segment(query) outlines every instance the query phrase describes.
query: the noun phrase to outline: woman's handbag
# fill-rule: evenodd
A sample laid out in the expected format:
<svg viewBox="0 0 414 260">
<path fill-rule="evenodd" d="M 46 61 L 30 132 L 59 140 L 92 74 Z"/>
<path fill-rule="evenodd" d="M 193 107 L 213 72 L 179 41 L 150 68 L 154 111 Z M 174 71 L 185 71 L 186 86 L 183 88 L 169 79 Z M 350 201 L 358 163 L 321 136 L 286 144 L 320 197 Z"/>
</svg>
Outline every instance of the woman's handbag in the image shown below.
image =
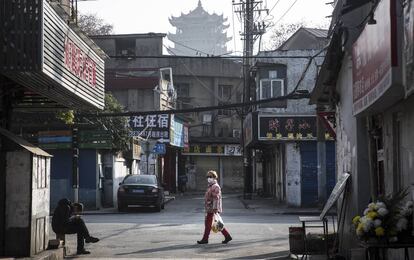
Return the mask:
<svg viewBox="0 0 414 260">
<path fill-rule="evenodd" d="M 224 223 L 219 213 L 215 213 L 213 217 L 213 221 L 212 225 L 211 230 L 215 233 L 222 231 L 224 227 Z"/>
</svg>

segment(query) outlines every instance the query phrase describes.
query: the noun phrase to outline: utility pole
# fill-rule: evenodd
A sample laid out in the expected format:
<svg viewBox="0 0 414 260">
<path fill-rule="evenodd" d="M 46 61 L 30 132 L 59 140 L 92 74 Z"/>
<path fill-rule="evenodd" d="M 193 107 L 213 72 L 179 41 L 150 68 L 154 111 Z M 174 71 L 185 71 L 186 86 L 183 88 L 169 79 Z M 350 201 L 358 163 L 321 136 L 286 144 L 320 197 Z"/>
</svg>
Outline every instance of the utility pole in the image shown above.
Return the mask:
<svg viewBox="0 0 414 260">
<path fill-rule="evenodd" d="M 241 0 L 237 3 L 233 0 L 233 5 L 236 6 L 236 13 L 240 16 L 243 23 L 243 31 L 241 34 L 244 45 L 243 54 L 243 77 L 244 81 L 243 90 L 243 102 L 250 102 L 252 99 L 252 90 L 250 84 L 251 80 L 250 69 L 252 66 L 252 59 L 255 40 L 265 32 L 265 26 L 264 22 L 255 21 L 255 13 L 259 13 L 258 20 L 262 11 L 268 13 L 268 9 L 261 9 L 262 1 L 248 0 Z M 245 116 L 251 111 L 251 107 L 243 107 L 241 115 L 241 143 L 243 150 L 243 165 L 244 187 L 244 199 L 251 199 L 253 191 L 253 174 L 251 165 L 252 161 L 252 153 L 251 149 L 247 148 L 244 143 L 244 131 L 243 124 Z"/>
</svg>

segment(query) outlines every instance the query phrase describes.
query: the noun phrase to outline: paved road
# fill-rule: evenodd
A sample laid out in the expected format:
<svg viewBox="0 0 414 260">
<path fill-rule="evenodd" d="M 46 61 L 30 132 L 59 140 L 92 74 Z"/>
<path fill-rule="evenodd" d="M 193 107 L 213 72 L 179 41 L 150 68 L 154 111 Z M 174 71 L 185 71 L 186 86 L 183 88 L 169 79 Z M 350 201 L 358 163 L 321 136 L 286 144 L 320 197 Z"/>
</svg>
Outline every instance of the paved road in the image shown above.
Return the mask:
<svg viewBox="0 0 414 260">
<path fill-rule="evenodd" d="M 222 235 L 211 233 L 209 245 L 197 245 L 196 240 L 201 239 L 203 228 L 203 196 L 197 196 L 181 196 L 166 205 L 165 210 L 159 213 L 142 209 L 132 209 L 126 214 L 114 214 L 88 215 L 84 217 L 92 235 L 99 237 L 101 241 L 95 244 L 87 244 L 87 250 L 91 251 L 92 255 L 82 256 L 78 258 L 153 258 L 158 259 L 162 258 L 189 259 L 200 258 L 223 259 L 253 259 L 276 258 L 287 255 L 288 245 L 288 226 L 298 225 L 297 216 L 275 214 L 265 209 L 261 210 L 246 209 L 237 195 L 224 196 L 224 212 L 222 216 L 226 226 L 234 238 L 228 245 L 221 245 Z M 69 253 L 74 253 L 76 248 L 76 235 L 67 235 L 67 244 L 69 248 Z"/>
</svg>

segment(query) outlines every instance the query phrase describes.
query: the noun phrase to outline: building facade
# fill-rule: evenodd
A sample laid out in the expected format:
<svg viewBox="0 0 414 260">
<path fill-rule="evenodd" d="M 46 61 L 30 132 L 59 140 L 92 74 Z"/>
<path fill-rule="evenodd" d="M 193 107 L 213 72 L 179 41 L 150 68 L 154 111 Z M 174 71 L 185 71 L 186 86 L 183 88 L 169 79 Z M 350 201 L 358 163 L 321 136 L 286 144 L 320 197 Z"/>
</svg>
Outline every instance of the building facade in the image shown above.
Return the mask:
<svg viewBox="0 0 414 260">
<path fill-rule="evenodd" d="M 253 191 L 265 196 L 273 197 L 277 202 L 286 203 L 292 206 L 314 206 L 321 202 L 321 197 L 326 199 L 335 185 L 335 143 L 329 133 L 324 133 L 321 141 L 323 153 L 319 152 L 318 145 L 317 120 L 316 106 L 308 104 L 308 99 L 304 98 L 296 100 L 292 98 L 257 105 L 252 113 L 247 116 L 244 123 L 245 142 L 252 155 L 251 166 Z M 253 69 L 256 83 L 254 97 L 255 101 L 291 95 L 297 92 L 308 92 L 312 90 L 318 73 L 318 67 L 322 62 L 324 53 L 321 42 L 318 46 L 314 44 L 307 45 L 302 43 L 310 39 L 307 32 L 302 38 L 303 31 L 312 30 L 307 28 L 301 28 L 283 45 L 286 49 L 260 53 L 256 63 Z M 319 37 L 313 36 L 311 43 L 317 42 Z M 324 190 L 323 196 L 319 195 L 319 190 Z M 319 184 L 320 175 L 325 179 Z M 319 49 L 312 49 L 314 45 Z M 306 45 L 310 49 L 304 49 Z M 321 183 L 324 187 L 320 189 Z"/>
<path fill-rule="evenodd" d="M 336 1 L 332 24 L 332 39 L 312 96 L 311 101 L 327 111 L 336 113 L 337 158 L 338 162 L 337 175 L 339 176 L 346 172 L 350 174 L 352 179 L 341 203 L 345 210 L 341 237 L 342 237 L 340 252 L 349 259 L 363 259 L 363 253 L 358 248 L 358 240 L 351 223 L 353 216 L 362 214 L 370 201 L 375 201 L 382 196 L 396 193 L 408 188 L 409 194 L 406 200 L 412 200 L 413 166 L 414 137 L 412 130 L 414 110 L 412 91 L 413 30 L 412 3 L 402 6 L 399 1 L 383 0 L 375 3 L 367 1 L 345 5 L 344 1 Z M 347 27 L 361 17 L 368 17 L 357 30 L 347 31 Z M 403 259 L 403 250 L 393 250 L 388 252 L 389 259 Z"/>
<path fill-rule="evenodd" d="M 188 58 L 162 55 L 161 49 L 157 49 L 156 57 L 149 57 L 147 52 L 139 53 L 141 41 L 145 43 L 152 40 L 151 46 L 162 46 L 163 34 L 149 34 L 145 35 L 130 35 L 126 37 L 134 40 L 137 59 L 130 59 L 117 56 L 107 61 L 106 72 L 106 86 L 121 103 L 125 105 L 128 111 L 160 110 L 153 107 L 153 94 L 158 91 L 157 87 L 159 80 L 159 70 L 163 68 L 171 68 L 176 109 L 189 109 L 198 107 L 211 106 L 240 101 L 241 97 L 242 81 L 240 77 L 240 63 L 227 59 L 200 57 Z M 241 190 L 243 186 L 241 165 L 240 136 L 241 123 L 236 111 L 228 110 L 220 110 L 209 112 L 180 114 L 175 116 L 183 123 L 189 144 L 184 146 L 168 145 L 165 156 L 156 155 L 163 160 L 159 161 L 150 159 L 149 166 L 161 175 L 169 190 L 175 192 L 178 188 L 178 182 L 179 176 L 188 174 L 187 188 L 193 190 L 205 190 L 205 172 L 211 169 L 222 170 L 224 186 L 228 186 L 230 190 Z M 104 36 L 94 37 L 95 42 L 108 52 L 110 56 L 117 47 L 116 39 L 124 37 L 120 36 Z M 131 124 L 138 123 L 137 119 L 133 118 Z M 168 90 L 164 95 L 168 97 Z"/>
<path fill-rule="evenodd" d="M 1 151 L 2 161 L 0 179 L 0 256 L 19 257 L 32 257 L 47 249 L 49 239 L 51 174 L 50 168 L 54 158 L 47 153 L 13 133 L 23 136 L 31 126 L 18 124 L 22 114 L 37 115 L 60 109 L 99 110 L 104 107 L 104 53 L 74 25 L 67 19 L 70 15 L 67 8 L 61 8 L 70 1 L 51 2 L 43 0 L 41 1 L 22 2 L 17 5 L 8 1 L 0 1 L 2 15 L 0 17 L 1 24 L 0 35 L 3 42 L 0 57 L 1 125 Z M 73 186 L 79 186 L 74 181 Z M 16 19 L 22 22 L 16 23 Z"/>
</svg>

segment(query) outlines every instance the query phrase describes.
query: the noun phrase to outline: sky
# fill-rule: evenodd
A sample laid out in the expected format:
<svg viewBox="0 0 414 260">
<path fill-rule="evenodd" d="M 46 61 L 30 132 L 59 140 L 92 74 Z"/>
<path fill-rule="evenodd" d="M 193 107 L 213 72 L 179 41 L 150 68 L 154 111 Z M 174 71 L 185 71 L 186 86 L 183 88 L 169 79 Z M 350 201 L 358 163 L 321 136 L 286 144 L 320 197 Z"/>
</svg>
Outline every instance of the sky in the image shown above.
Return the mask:
<svg viewBox="0 0 414 260">
<path fill-rule="evenodd" d="M 182 13 L 187 13 L 196 8 L 198 4 L 198 0 L 88 0 L 84 1 L 78 0 L 78 11 L 84 14 L 92 13 L 103 19 L 114 26 L 114 34 L 147 33 L 151 32 L 158 33 L 175 33 L 174 27 L 171 26 L 168 19 L 172 16 L 178 16 Z M 287 23 L 295 23 L 302 22 L 309 27 L 326 27 L 329 23 L 330 19 L 326 17 L 332 14 L 332 6 L 325 3 L 333 1 L 329 0 L 261 0 L 263 3 L 263 8 L 273 9 L 266 19 L 267 22 L 274 24 L 274 29 L 278 24 Z M 232 41 L 228 43 L 228 49 L 232 51 L 241 52 L 243 48 L 239 33 L 242 29 L 238 16 L 233 12 L 234 8 L 231 0 L 201 0 L 204 9 L 210 13 L 223 14 L 228 20 L 229 28 L 227 32 L 228 37 L 233 37 Z M 264 48 L 268 45 L 271 30 L 269 30 L 263 37 Z M 165 40 L 166 45 L 172 46 L 172 43 Z M 241 0 L 233 0 L 237 3 Z"/>
</svg>

